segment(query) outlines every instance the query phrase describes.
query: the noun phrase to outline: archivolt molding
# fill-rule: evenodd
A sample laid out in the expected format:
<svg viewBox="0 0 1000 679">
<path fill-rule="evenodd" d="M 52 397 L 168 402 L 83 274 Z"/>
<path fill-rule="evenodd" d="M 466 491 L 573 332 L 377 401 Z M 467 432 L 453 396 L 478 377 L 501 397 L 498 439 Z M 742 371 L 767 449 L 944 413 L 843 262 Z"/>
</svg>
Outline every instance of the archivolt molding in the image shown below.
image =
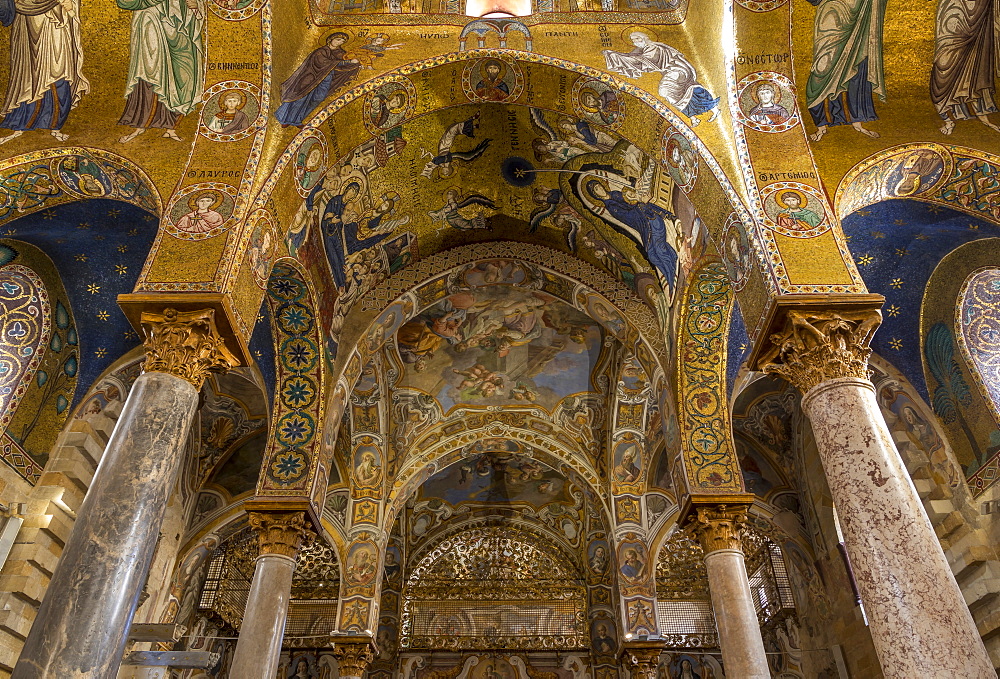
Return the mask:
<svg viewBox="0 0 1000 679">
<path fill-rule="evenodd" d="M 100 149 L 78 146 L 45 149 L 16 156 L 0 162 L 0 224 L 45 209 L 73 201 L 100 198 L 127 202 L 158 215 L 162 213 L 163 206 L 161 196 L 149 176 L 138 166 L 122 156 Z"/>
<path fill-rule="evenodd" d="M 388 494 L 389 507 L 386 519 L 392 519 L 413 492 L 429 477 L 464 457 L 466 447 L 486 437 L 501 437 L 522 443 L 529 447 L 535 458 L 560 472 L 565 468 L 579 475 L 601 499 L 602 506 L 608 511 L 608 490 L 603 487 L 595 470 L 578 452 L 569 450 L 561 443 L 547 436 L 502 421 L 506 413 L 494 413 L 496 420 L 481 427 L 466 430 L 452 436 L 425 436 L 423 440 L 427 442 L 433 441 L 433 445 L 404 460 Z"/>
<path fill-rule="evenodd" d="M 907 199 L 940 205 L 1000 224 L 1000 187 L 994 178 L 1000 173 L 1000 156 L 966 147 L 925 142 L 923 143 L 898 145 L 882 151 L 859 163 L 846 174 L 837 189 L 835 206 L 838 217 L 842 218 L 867 206 L 886 200 Z"/>
<path fill-rule="evenodd" d="M 558 277 L 572 281 L 576 288 L 571 299 L 562 300 L 584 312 L 590 313 L 585 307 L 581 308 L 577 299 L 581 293 L 596 292 L 621 313 L 626 322 L 648 346 L 662 368 L 665 363 L 665 349 L 658 320 L 653 310 L 622 283 L 611 278 L 593 266 L 566 253 L 543 246 L 512 241 L 489 242 L 490 257 L 484 257 L 484 247 L 480 244 L 471 244 L 443 251 L 421 260 L 403 269 L 367 294 L 361 301 L 361 311 L 368 313 L 381 308 L 380 318 L 395 303 L 400 303 L 410 313 L 404 322 L 438 300 L 423 298 L 420 292 L 422 288 L 463 266 L 487 259 L 510 259 L 524 261 Z M 382 336 L 377 341 L 359 344 L 363 353 L 372 354 L 389 338 Z M 351 337 L 347 346 L 357 345 L 359 337 Z M 371 332 L 366 330 L 367 336 L 372 337 Z"/>
</svg>

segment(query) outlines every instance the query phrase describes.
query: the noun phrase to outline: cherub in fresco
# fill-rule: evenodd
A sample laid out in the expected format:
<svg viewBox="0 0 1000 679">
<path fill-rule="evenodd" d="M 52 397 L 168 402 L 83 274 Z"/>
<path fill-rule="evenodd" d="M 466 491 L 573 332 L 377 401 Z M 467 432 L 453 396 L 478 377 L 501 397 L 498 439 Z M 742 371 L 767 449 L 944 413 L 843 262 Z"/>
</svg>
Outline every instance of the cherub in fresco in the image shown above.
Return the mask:
<svg viewBox="0 0 1000 679">
<path fill-rule="evenodd" d="M 503 388 L 504 384 L 503 378 L 481 364 L 477 364 L 467 370 L 452 369 L 453 372 L 464 377 L 459 385 L 459 389 L 465 396 L 470 397 L 478 395 L 487 398 L 497 395 L 498 390 Z"/>
<path fill-rule="evenodd" d="M 455 306 L 452 300 L 446 299 L 437 314 L 433 316 L 423 314 L 403 324 L 397 332 L 396 339 L 397 347 L 404 363 L 411 364 L 417 373 L 426 370 L 428 360 L 434 357 L 435 353 L 445 342 L 455 345 L 462 341 L 460 330 L 467 317 L 467 309 Z"/>
<path fill-rule="evenodd" d="M 433 222 L 443 222 L 453 228 L 460 230 L 490 230 L 491 226 L 486 223 L 485 217 L 482 212 L 470 218 L 463 216 L 460 211 L 464 208 L 476 205 L 492 210 L 500 209 L 492 199 L 477 193 L 472 193 L 464 195 L 459 187 L 451 187 L 444 192 L 445 204 L 439 209 L 428 212 Z"/>
<path fill-rule="evenodd" d="M 511 390 L 510 395 L 514 400 L 533 402 L 538 396 L 538 392 L 530 387 L 527 383 L 521 381 L 517 381 Z"/>
<path fill-rule="evenodd" d="M 483 139 L 472 149 L 467 151 L 454 151 L 453 147 L 459 137 L 463 136 L 473 140 L 480 123 L 480 113 L 476 112 L 472 117 L 449 126 L 440 139 L 436 156 L 425 150 L 423 157 L 431 158 L 426 163 L 421 173 L 422 177 L 430 179 L 437 170 L 439 180 L 453 176 L 455 170 L 454 163 L 458 161 L 470 163 L 482 156 L 492 141 L 492 137 Z"/>
</svg>

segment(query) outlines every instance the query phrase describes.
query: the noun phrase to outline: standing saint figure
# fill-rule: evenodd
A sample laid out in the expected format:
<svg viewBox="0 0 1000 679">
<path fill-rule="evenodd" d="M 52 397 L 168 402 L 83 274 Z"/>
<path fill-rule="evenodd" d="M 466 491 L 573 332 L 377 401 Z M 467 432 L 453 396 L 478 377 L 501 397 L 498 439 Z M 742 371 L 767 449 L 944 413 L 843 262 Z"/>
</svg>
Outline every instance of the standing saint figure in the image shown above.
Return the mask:
<svg viewBox="0 0 1000 679">
<path fill-rule="evenodd" d="M 324 45 L 313 51 L 281 86 L 281 104 L 274 113 L 281 126 L 291 126 L 302 127 L 305 120 L 322 101 L 352 80 L 361 69 L 361 62 L 355 58 L 349 58 L 343 46 L 349 38 L 348 34 L 343 32 L 334 32 L 327 37 Z"/>
<path fill-rule="evenodd" d="M 877 93 L 881 100 L 885 99 L 883 59 L 883 30 L 886 0 L 808 0 L 817 7 L 814 22 L 813 60 L 806 88 L 807 105 L 818 130 L 809 137 L 813 141 L 820 141 L 830 126 L 851 125 L 856 131 L 877 139 L 880 134 L 864 127 L 863 123 L 878 120 L 872 96 Z"/>
<path fill-rule="evenodd" d="M 625 53 L 608 50 L 602 50 L 608 69 L 630 78 L 639 78 L 643 73 L 657 72 L 662 75 L 658 90 L 659 95 L 689 118 L 691 126 L 697 126 L 702 121 L 697 116 L 710 111 L 709 123 L 718 116 L 718 98 L 713 97 L 709 91 L 698 83 L 696 70 L 677 49 L 660 42 L 655 42 L 645 33 L 637 31 L 630 33 L 630 39 L 635 47 L 631 52 Z"/>
<path fill-rule="evenodd" d="M 182 116 L 190 113 L 201 100 L 204 87 L 204 73 L 202 35 L 205 14 L 202 0 L 116 0 L 118 7 L 132 12 L 131 21 L 130 61 L 125 90 L 126 103 L 118 124 L 136 129 L 119 139 L 119 143 L 128 143 L 150 128 L 164 130 L 162 137 L 180 141 L 176 128 Z"/>
<path fill-rule="evenodd" d="M 79 0 L 0 0 L 0 24 L 11 27 L 10 44 L 10 77 L 0 119 L 0 127 L 14 132 L 0 139 L 1 144 L 18 137 L 26 131 L 47 128 L 58 141 L 65 141 L 69 136 L 60 132 L 71 109 L 91 87 L 82 73 L 83 56 L 80 39 Z"/>
<path fill-rule="evenodd" d="M 939 0 L 937 6 L 935 52 L 930 81 L 930 99 L 944 122 L 940 129 L 943 134 L 950 135 L 957 121 L 976 119 L 991 129 L 1000 131 L 1000 127 L 989 120 L 988 114 L 997 112 L 995 100 L 995 77 L 997 42 L 1000 37 L 997 24 L 997 9 L 995 0 Z"/>
</svg>

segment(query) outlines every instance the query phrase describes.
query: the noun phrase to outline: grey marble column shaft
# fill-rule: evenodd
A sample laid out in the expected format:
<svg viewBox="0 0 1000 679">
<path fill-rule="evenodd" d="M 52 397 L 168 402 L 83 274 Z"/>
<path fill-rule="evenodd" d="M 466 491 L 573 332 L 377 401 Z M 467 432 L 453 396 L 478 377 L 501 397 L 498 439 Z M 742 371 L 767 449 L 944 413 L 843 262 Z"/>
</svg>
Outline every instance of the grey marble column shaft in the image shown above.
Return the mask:
<svg viewBox="0 0 1000 679">
<path fill-rule="evenodd" d="M 961 677 L 965 679 L 993 679 L 997 676 L 932 526 L 895 447 L 876 400 L 872 382 L 856 378 L 836 378 L 817 385 L 804 394 L 802 405 L 810 419 L 818 450 L 843 529 L 845 540 L 870 625 L 874 644 L 886 679 L 911 679 L 915 677 Z"/>
<path fill-rule="evenodd" d="M 720 549 L 705 554 L 704 559 L 706 566 L 712 603 L 719 633 L 719 641 L 727 676 L 738 677 L 742 679 L 770 679 L 771 675 L 767 662 L 759 625 L 752 598 L 743 553 L 735 549 Z"/>
<path fill-rule="evenodd" d="M 191 383 L 167 373 L 151 372 L 141 375 L 133 385 L 70 535 L 11 679 L 111 679 L 117 675 L 127 635 L 148 572 L 167 505 L 182 462 L 185 442 L 198 403 L 198 392 Z"/>
<path fill-rule="evenodd" d="M 245 679 L 273 679 L 278 666 L 291 591 L 292 579 L 295 568 L 295 560 L 287 556 L 270 553 L 265 553 L 258 557 L 231 669 L 230 676 Z"/>
</svg>

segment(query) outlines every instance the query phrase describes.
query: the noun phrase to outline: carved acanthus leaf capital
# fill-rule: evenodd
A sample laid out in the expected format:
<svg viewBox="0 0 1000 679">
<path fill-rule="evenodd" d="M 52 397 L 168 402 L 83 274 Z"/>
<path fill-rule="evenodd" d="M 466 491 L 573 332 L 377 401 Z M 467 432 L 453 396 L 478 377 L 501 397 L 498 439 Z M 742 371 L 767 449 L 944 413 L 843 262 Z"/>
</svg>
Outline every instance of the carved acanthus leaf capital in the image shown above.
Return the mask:
<svg viewBox="0 0 1000 679">
<path fill-rule="evenodd" d="M 769 336 L 771 347 L 761 358 L 758 364 L 761 371 L 781 376 L 804 392 L 830 379 L 848 377 L 867 379 L 869 375 L 868 362 L 871 352 L 870 341 L 881 320 L 879 309 L 851 310 L 791 310 L 787 311 L 785 324 L 782 330 Z"/>
<path fill-rule="evenodd" d="M 308 529 L 305 513 L 300 511 L 292 512 L 268 512 L 252 511 L 247 513 L 250 527 L 257 531 L 261 554 L 275 554 L 295 558 L 304 542 L 312 537 L 313 533 Z"/>
<path fill-rule="evenodd" d="M 629 670 L 631 679 L 657 679 L 657 670 L 659 657 L 664 649 L 664 642 L 656 640 L 637 640 L 625 642 L 621 656 L 622 664 Z"/>
<path fill-rule="evenodd" d="M 161 313 L 143 312 L 140 321 L 145 333 L 146 362 L 143 369 L 148 372 L 164 372 L 184 379 L 200 389 L 210 372 L 224 372 L 239 365 L 239 360 L 226 348 L 224 339 L 218 333 L 215 322 L 213 308 L 184 312 L 168 307 Z"/>
<path fill-rule="evenodd" d="M 742 550 L 741 534 L 747 522 L 747 507 L 743 505 L 722 505 L 713 506 L 704 506 L 696 508 L 696 514 L 689 527 L 691 531 L 699 541 L 705 554 L 724 549 Z"/>
<path fill-rule="evenodd" d="M 339 673 L 340 677 L 362 677 L 369 664 L 373 661 L 375 654 L 375 648 L 370 638 L 366 637 L 341 637 L 333 636 L 333 655 L 338 660 Z"/>
</svg>

